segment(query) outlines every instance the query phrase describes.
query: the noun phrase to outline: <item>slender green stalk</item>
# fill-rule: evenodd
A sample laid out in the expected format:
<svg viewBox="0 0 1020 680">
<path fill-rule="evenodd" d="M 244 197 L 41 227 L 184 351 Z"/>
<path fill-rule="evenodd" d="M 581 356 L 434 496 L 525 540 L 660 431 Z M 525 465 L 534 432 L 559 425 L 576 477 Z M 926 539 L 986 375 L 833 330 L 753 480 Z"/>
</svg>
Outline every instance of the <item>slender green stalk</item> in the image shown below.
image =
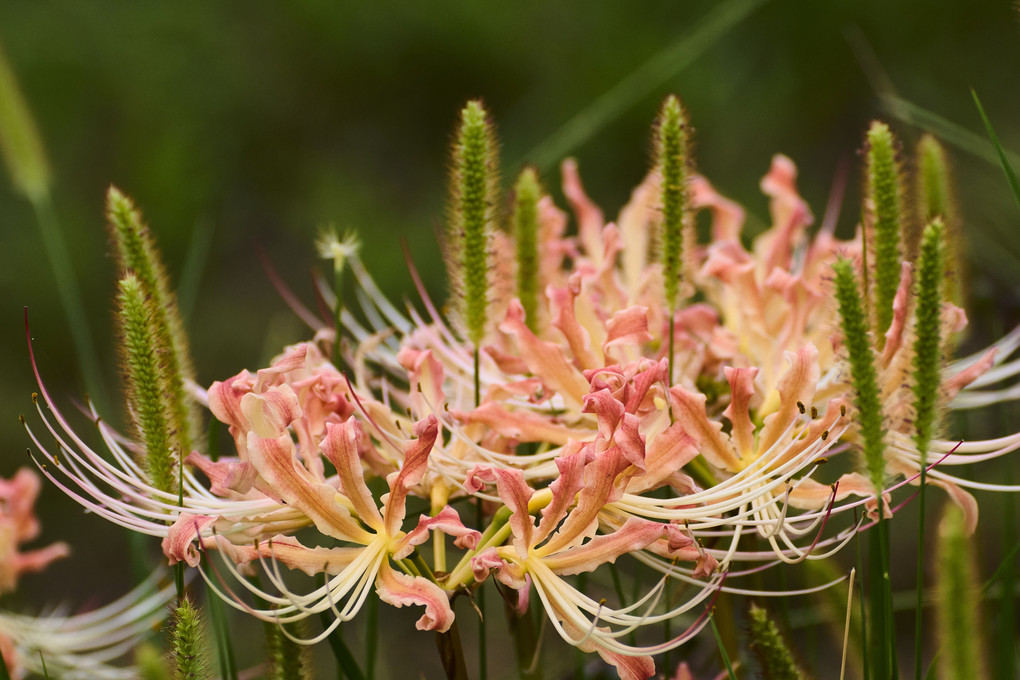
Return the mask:
<svg viewBox="0 0 1020 680">
<path fill-rule="evenodd" d="M 728 675 L 729 680 L 736 680 L 736 676 L 728 654 L 725 648 L 722 637 L 715 623 L 714 611 L 709 620 L 710 625 L 714 635 L 723 663 Z"/>
<path fill-rule="evenodd" d="M 326 639 L 337 662 L 338 680 L 365 680 L 365 676 L 358 665 L 354 655 L 342 639 L 342 624 L 337 626 Z M 324 627 L 328 627 L 331 623 L 329 611 L 320 612 L 320 618 Z"/>
<path fill-rule="evenodd" d="M 437 633 L 436 641 L 447 680 L 469 680 L 457 621 L 455 620 L 448 631 L 444 633 Z"/>
<path fill-rule="evenodd" d="M 943 226 L 941 219 L 937 218 L 923 231 L 918 262 L 915 315 L 916 321 L 913 363 L 914 369 L 914 386 L 915 434 L 914 443 L 920 457 L 919 522 L 916 579 L 915 652 L 915 680 L 922 678 L 923 607 L 924 555 L 926 508 L 926 493 L 928 449 L 936 422 L 936 406 L 941 381 L 939 371 L 941 360 L 941 337 L 942 283 L 945 272 L 942 242 Z"/>
</svg>

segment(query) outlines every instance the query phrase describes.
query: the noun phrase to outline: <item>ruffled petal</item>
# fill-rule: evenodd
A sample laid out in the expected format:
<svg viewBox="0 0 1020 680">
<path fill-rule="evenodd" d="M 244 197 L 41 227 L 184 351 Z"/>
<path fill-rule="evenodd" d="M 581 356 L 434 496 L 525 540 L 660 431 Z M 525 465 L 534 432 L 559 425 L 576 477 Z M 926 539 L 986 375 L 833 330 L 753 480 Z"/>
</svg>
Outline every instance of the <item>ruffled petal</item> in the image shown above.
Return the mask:
<svg viewBox="0 0 1020 680">
<path fill-rule="evenodd" d="M 422 577 L 414 577 L 395 571 L 386 562 L 381 567 L 376 583 L 376 592 L 381 600 L 398 608 L 408 605 L 419 605 L 425 607 L 425 614 L 415 623 L 418 630 L 432 630 L 442 633 L 448 631 L 454 620 L 454 616 L 447 594 L 434 583 Z"/>
</svg>

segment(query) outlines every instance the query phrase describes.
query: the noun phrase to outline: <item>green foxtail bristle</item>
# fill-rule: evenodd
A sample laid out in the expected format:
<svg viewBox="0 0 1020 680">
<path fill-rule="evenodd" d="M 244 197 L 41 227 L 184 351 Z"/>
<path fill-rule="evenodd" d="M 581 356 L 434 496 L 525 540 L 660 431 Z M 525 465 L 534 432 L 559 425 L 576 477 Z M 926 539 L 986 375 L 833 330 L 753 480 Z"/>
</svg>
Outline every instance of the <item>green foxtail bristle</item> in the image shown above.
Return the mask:
<svg viewBox="0 0 1020 680">
<path fill-rule="evenodd" d="M 862 308 L 857 280 L 852 261 L 841 257 L 833 266 L 835 274 L 835 290 L 844 338 L 851 370 L 851 378 L 857 397 L 856 404 L 859 414 L 858 419 L 863 445 L 864 459 L 867 471 L 877 492 L 884 488 L 885 467 L 884 462 L 883 420 L 879 396 L 873 349 L 869 338 L 868 325 Z"/>
<path fill-rule="evenodd" d="M 311 677 L 309 662 L 309 654 L 310 646 L 297 644 L 285 635 L 278 625 L 267 623 L 265 627 L 268 668 L 267 680 L 304 680 Z"/>
<path fill-rule="evenodd" d="M 980 599 L 980 591 L 977 583 L 973 557 L 975 546 L 968 536 L 963 512 L 953 503 L 946 505 L 946 511 L 939 528 L 938 548 L 936 552 L 937 594 L 937 631 L 939 678 L 963 678 L 978 680 L 987 677 L 982 646 L 980 607 L 976 606 Z"/>
<path fill-rule="evenodd" d="M 920 225 L 926 225 L 936 218 L 940 218 L 944 225 L 943 244 L 945 261 L 944 266 L 952 276 L 946 279 L 944 297 L 956 304 L 962 304 L 964 293 L 962 286 L 966 277 L 964 269 L 965 259 L 961 252 L 963 244 L 956 216 L 952 187 L 952 179 L 947 155 L 942 145 L 932 135 L 924 135 L 918 143 L 916 155 L 916 176 L 917 213 Z M 919 246 L 921 234 L 917 234 L 916 250 Z"/>
<path fill-rule="evenodd" d="M 655 143 L 656 165 L 661 176 L 662 213 L 659 240 L 660 256 L 663 268 L 666 302 L 669 309 L 675 310 L 679 304 L 683 273 L 684 229 L 689 208 L 687 158 L 687 129 L 684 111 L 677 98 L 671 95 L 664 101 L 658 118 Z"/>
<path fill-rule="evenodd" d="M 915 443 L 921 458 L 921 464 L 925 466 L 927 449 L 933 436 L 936 423 L 936 407 L 940 383 L 940 372 L 942 341 L 940 336 L 942 304 L 942 284 L 945 274 L 943 239 L 944 227 L 941 219 L 936 218 L 924 229 L 920 246 L 916 287 L 915 326 L 915 337 L 913 361 L 914 371 Z"/>
<path fill-rule="evenodd" d="M 171 656 L 175 680 L 203 680 L 211 677 L 203 622 L 200 613 L 191 600 L 186 597 L 180 599 L 173 611 L 171 642 Z"/>
<path fill-rule="evenodd" d="M 489 246 L 496 202 L 497 152 L 492 128 L 485 110 L 479 101 L 469 101 L 461 112 L 461 119 L 453 149 L 451 225 L 451 283 L 458 300 L 468 339 L 478 347 L 484 335 L 487 318 L 489 282 Z"/>
<path fill-rule="evenodd" d="M 873 268 L 874 276 L 874 310 L 877 333 L 881 341 L 892 320 L 893 312 L 893 301 L 898 287 L 902 254 L 900 241 L 902 218 L 902 194 L 900 175 L 896 159 L 895 139 L 886 125 L 876 121 L 872 123 L 867 135 L 867 173 L 866 178 L 867 200 L 873 232 L 874 254 Z"/>
<path fill-rule="evenodd" d="M 168 277 L 148 229 L 131 200 L 116 188 L 111 186 L 107 196 L 107 215 L 121 273 L 131 271 L 138 279 L 154 310 L 154 328 L 165 350 L 161 356 L 161 370 L 165 373 L 168 387 L 165 398 L 171 404 L 172 422 L 184 455 L 191 451 L 191 441 L 201 437 L 200 420 L 197 410 L 186 390 L 186 382 L 193 379 L 193 371 L 182 321 L 177 310 L 176 298 L 169 286 Z"/>
<path fill-rule="evenodd" d="M 538 307 L 540 286 L 539 275 L 538 234 L 538 202 L 542 193 L 536 171 L 532 168 L 525 168 L 521 173 L 514 187 L 515 196 L 513 221 L 517 266 L 517 294 L 524 310 L 526 323 L 531 330 L 538 331 Z"/>
<path fill-rule="evenodd" d="M 139 680 L 171 680 L 170 670 L 163 653 L 153 644 L 149 642 L 142 642 L 134 648 L 134 662 Z"/>
<path fill-rule="evenodd" d="M 50 180 L 50 171 L 43 145 L 32 117 L 15 78 L 2 51 L 0 51 L 0 151 L 6 163 L 12 182 L 17 190 L 32 202 L 38 201 L 49 194 Z"/>
<path fill-rule="evenodd" d="M 146 294 L 141 283 L 134 274 L 130 273 L 119 282 L 118 313 L 122 358 L 127 385 L 129 410 L 135 422 L 140 440 L 144 446 L 144 467 L 152 484 L 163 492 L 175 492 L 178 487 L 177 465 L 180 459 L 174 453 L 176 441 L 164 397 L 166 393 L 165 381 L 159 367 L 160 357 L 164 352 L 160 335 L 154 332 L 155 316 L 152 300 Z"/>
<path fill-rule="evenodd" d="M 803 677 L 795 662 L 791 653 L 783 638 L 777 625 L 769 618 L 766 610 L 752 603 L 749 614 L 749 644 L 751 652 L 758 664 L 763 677 L 776 680 L 798 680 Z"/>
</svg>

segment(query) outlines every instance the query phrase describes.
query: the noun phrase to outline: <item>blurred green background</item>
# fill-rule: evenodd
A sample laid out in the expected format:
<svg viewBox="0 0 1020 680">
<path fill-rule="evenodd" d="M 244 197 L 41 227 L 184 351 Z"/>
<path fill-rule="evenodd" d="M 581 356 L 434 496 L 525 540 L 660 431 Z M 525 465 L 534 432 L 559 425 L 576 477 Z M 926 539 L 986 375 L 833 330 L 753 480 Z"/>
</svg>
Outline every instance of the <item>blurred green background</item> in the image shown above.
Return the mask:
<svg viewBox="0 0 1020 680">
<path fill-rule="evenodd" d="M 271 287 L 256 254 L 262 248 L 285 279 L 310 303 L 315 234 L 327 222 L 361 232 L 367 264 L 393 298 L 412 294 L 397 239 L 406 238 L 432 292 L 442 296 L 443 284 L 436 233 L 443 225 L 447 148 L 457 112 L 467 98 L 483 96 L 498 125 L 507 186 L 525 161 L 539 163 L 547 184 L 559 196 L 555 157 L 576 156 L 590 194 L 612 217 L 649 166 L 649 126 L 664 95 L 680 95 L 696 128 L 696 166 L 723 192 L 748 206 L 751 228 L 767 219 L 767 204 L 757 187 L 773 153 L 783 152 L 799 163 L 801 190 L 820 219 L 840 165 L 851 176 L 839 228 L 849 234 L 859 216 L 858 149 L 870 119 L 887 118 L 904 140 L 907 155 L 925 127 L 902 120 L 918 111 L 889 105 L 890 94 L 959 126 L 961 145 L 950 147 L 968 242 L 976 339 L 1018 322 L 1019 212 L 987 144 L 968 88 L 975 87 L 1006 148 L 1020 149 L 1020 21 L 1010 1 L 896 3 L 874 0 L 794 1 L 503 2 L 198 2 L 154 3 L 3 0 L 0 10 L 0 42 L 37 122 L 53 172 L 53 199 L 103 363 L 109 419 L 123 420 L 111 335 L 113 275 L 103 217 L 104 191 L 112 182 L 137 200 L 159 240 L 171 274 L 183 287 L 182 302 L 200 380 L 205 384 L 260 364 L 287 343 L 309 335 Z M 31 380 L 21 310 L 28 305 L 37 355 L 51 391 L 67 405 L 85 390 L 31 205 L 12 188 L 5 173 L 0 185 L 0 474 L 26 463 L 27 439 L 15 416 L 30 409 Z M 54 599 L 75 593 L 74 574 L 98 570 L 109 558 L 71 537 L 78 558 L 26 582 L 27 592 Z M 119 533 L 98 520 L 79 521 L 80 510 L 47 487 L 45 538 L 68 538 L 71 525 L 123 545 Z"/>
</svg>

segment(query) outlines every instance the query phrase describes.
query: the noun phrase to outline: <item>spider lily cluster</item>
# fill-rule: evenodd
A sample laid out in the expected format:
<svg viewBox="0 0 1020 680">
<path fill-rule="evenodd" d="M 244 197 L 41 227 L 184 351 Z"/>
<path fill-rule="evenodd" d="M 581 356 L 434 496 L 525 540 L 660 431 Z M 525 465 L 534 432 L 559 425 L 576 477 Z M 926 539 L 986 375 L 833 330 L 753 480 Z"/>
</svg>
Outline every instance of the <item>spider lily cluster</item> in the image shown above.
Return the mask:
<svg viewBox="0 0 1020 680">
<path fill-rule="evenodd" d="M 417 628 L 451 634 L 456 596 L 475 597 L 486 580 L 495 580 L 518 616 L 539 602 L 550 624 L 568 644 L 599 655 L 627 679 L 654 675 L 653 656 L 685 644 L 706 625 L 719 592 L 756 593 L 740 579 L 766 568 L 832 556 L 862 529 L 895 516 L 900 487 L 925 483 L 942 487 L 961 508 L 972 531 L 979 514 L 970 489 L 1014 491 L 1013 487 L 975 483 L 949 473 L 951 466 L 987 461 L 1020 447 L 1020 433 L 964 443 L 938 437 L 938 417 L 951 408 L 977 408 L 1016 396 L 1016 385 L 992 389 L 1020 372 L 1016 330 L 987 351 L 953 363 L 947 356 L 967 317 L 925 273 L 945 277 L 948 232 L 936 207 L 925 233 L 907 236 L 896 165 L 882 171 L 889 130 L 877 123 L 869 134 L 868 202 L 857 234 L 847 242 L 835 238 L 833 217 L 812 231 L 813 213 L 797 192 L 794 162 L 777 155 L 760 184 L 770 202 L 771 226 L 754 236 L 744 233 L 744 211 L 693 170 L 682 108 L 670 97 L 655 127 L 656 163 L 612 222 L 585 193 L 576 163 L 562 164 L 562 187 L 570 213 L 558 207 L 529 168 L 516 181 L 509 216 L 500 215 L 494 133 L 479 103 L 466 105 L 454 149 L 448 257 L 452 312 L 441 315 L 414 274 L 421 304 L 399 308 L 384 297 L 359 259 L 356 240 L 326 236 L 319 250 L 334 263 L 335 286 L 321 286 L 334 314 L 325 322 L 298 308 L 315 332 L 313 340 L 285 348 L 268 367 L 224 377 L 203 389 L 193 382 L 172 299 L 147 230 L 128 198 L 111 189 L 109 217 L 121 254 L 120 302 L 125 371 L 136 430 L 130 437 L 115 431 L 91 408 L 96 445 L 77 435 L 39 377 L 38 424 L 27 426 L 41 472 L 90 511 L 133 531 L 160 537 L 167 560 L 197 568 L 214 594 L 301 644 L 322 641 L 375 597 L 390 605 L 423 607 Z M 660 574 L 645 591 L 628 600 L 597 598 L 585 587 L 622 559 L 637 560 Z M 196 444 L 195 404 L 230 431 L 232 455 L 212 455 Z M 710 239 L 696 238 L 695 214 L 709 212 Z M 324 614 L 328 623 L 315 635 L 294 624 Z M 356 305 L 341 295 L 348 270 L 357 283 Z M 299 588 L 284 568 L 313 576 Z"/>
</svg>

